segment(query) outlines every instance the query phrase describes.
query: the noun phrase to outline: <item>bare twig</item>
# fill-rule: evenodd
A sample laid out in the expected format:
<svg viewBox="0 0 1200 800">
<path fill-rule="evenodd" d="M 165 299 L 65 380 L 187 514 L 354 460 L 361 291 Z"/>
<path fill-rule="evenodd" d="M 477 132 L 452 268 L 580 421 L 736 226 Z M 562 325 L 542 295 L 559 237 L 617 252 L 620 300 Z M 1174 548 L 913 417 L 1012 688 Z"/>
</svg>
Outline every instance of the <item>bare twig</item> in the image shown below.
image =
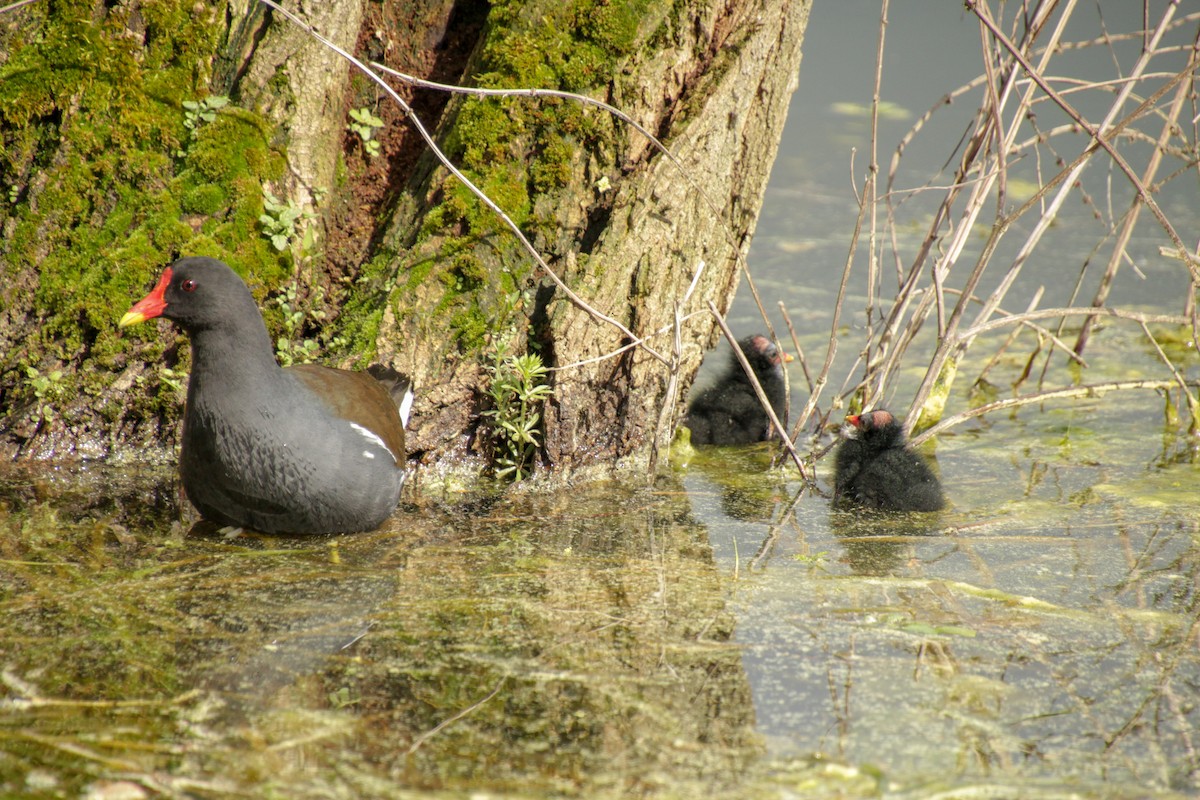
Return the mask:
<svg viewBox="0 0 1200 800">
<path fill-rule="evenodd" d="M 36 2 L 36 0 L 18 0 L 17 2 L 13 2 L 6 6 L 0 7 L 0 14 L 2 14 L 14 11 L 26 5 Z"/>
<path fill-rule="evenodd" d="M 505 675 L 496 684 L 490 693 L 475 703 L 463 709 L 440 723 L 431 729 L 415 737 L 407 752 L 410 755 L 414 753 L 428 740 L 456 722 L 468 716 L 491 700 L 501 691 L 508 679 Z"/>
<path fill-rule="evenodd" d="M 1071 307 L 1049 308 L 1008 315 L 974 326 L 969 330 L 973 337 L 1016 323 L 1023 324 L 1032 320 L 1039 319 L 1075 316 L 1105 316 L 1145 323 L 1180 325 L 1188 325 L 1191 321 L 1186 317 L 1179 315 L 1149 314 L 1107 307 L 1092 307 Z"/>
<path fill-rule="evenodd" d="M 616 328 L 632 341 L 639 338 L 623 324 L 594 308 L 568 286 L 549 266 L 512 219 L 492 200 L 463 174 L 438 147 L 425 127 L 406 102 L 391 86 L 359 59 L 322 35 L 302 20 L 272 0 L 259 0 L 304 30 L 315 39 L 349 62 L 383 89 L 401 108 L 411 123 L 431 150 L 446 169 L 502 220 L 542 270 L 573 304 L 594 318 Z M 669 360 L 641 340 L 639 346 L 657 360 L 669 366 Z"/>
<path fill-rule="evenodd" d="M 1058 399 L 1068 399 L 1096 397 L 1109 392 L 1141 389 L 1160 390 L 1169 389 L 1178 385 L 1175 380 L 1133 380 L 1110 382 L 1061 388 L 999 400 L 958 413 L 944 419 L 913 438 L 910 444 L 917 446 L 944 431 L 958 425 L 967 420 L 995 411 L 1013 408 Z M 1200 386 L 1200 383 L 1193 383 L 1194 386 Z"/>
<path fill-rule="evenodd" d="M 807 424 L 828 381 L 828 376 L 831 369 L 837 352 L 839 336 L 838 329 L 841 323 L 841 315 L 844 304 L 858 240 L 866 210 L 865 205 L 866 196 L 864 192 L 861 198 L 856 222 L 834 306 L 829 338 L 824 362 L 816 380 L 812 385 L 809 397 L 795 423 L 790 438 L 794 440 L 798 439 L 799 433 Z"/>
<path fill-rule="evenodd" d="M 1066 113 L 1093 138 L 1093 146 L 1103 149 L 1126 176 L 1137 191 L 1143 202 L 1175 245 L 1188 255 L 1185 262 L 1194 279 L 1200 280 L 1200 262 L 1190 255 L 1178 234 L 1153 197 L 1125 159 L 1109 142 L 1107 127 L 1117 109 L 1122 105 L 1131 83 L 1125 87 L 1106 119 L 1098 126 L 1093 126 L 1042 78 L 1039 70 L 1034 67 L 995 24 L 989 13 L 981 12 L 979 0 L 965 0 L 966 7 L 975 12 L 996 38 L 1021 65 L 1032 80 Z M 1153 53 L 1176 9 L 1176 4 L 1170 3 L 1167 7 L 1160 22 L 1134 70 L 1134 74 L 1142 72 Z M 1191 73 L 1198 65 L 1191 61 L 1184 73 Z"/>
<path fill-rule="evenodd" d="M 970 343 L 970 338 L 957 335 L 957 326 L 965 309 L 964 300 L 973 294 L 986 266 L 1003 236 L 1014 222 L 1057 187 L 1058 191 L 1050 206 L 1044 209 L 1038 224 L 1028 238 L 998 290 L 991 295 L 992 308 L 985 308 L 976 319 L 983 320 L 989 317 L 1035 245 L 1050 224 L 1082 168 L 1096 151 L 1098 146 L 1095 141 L 1084 150 L 1074 160 L 1048 181 L 1028 200 L 1012 213 L 996 222 L 977 262 L 975 269 L 964 287 L 964 294 L 954 312 L 911 407 L 922 409 L 922 417 L 934 422 L 939 413 L 927 413 L 926 404 L 933 386 L 940 380 L 946 385 L 949 372 L 952 377 L 952 355 L 966 349 Z M 1190 67 L 1177 74 L 1142 103 L 1132 112 L 1116 123 L 1109 124 L 1116 104 L 1104 123 L 1109 136 L 1114 136 L 1141 116 L 1191 71 Z M 916 415 L 909 414 L 906 425 L 914 425 Z"/>
<path fill-rule="evenodd" d="M 649 473 L 653 475 L 657 468 L 660 444 L 668 443 L 671 439 L 671 433 L 675 428 L 677 408 L 676 398 L 678 391 L 679 370 L 682 358 L 682 323 L 685 318 L 681 312 L 693 294 L 705 269 L 705 262 L 701 259 L 696 266 L 691 282 L 682 299 L 674 303 L 672 332 L 673 338 L 671 361 L 665 397 L 660 408 L 655 437 L 651 443 L 651 450 L 648 468 Z"/>
<path fill-rule="evenodd" d="M 1140 326 L 1143 332 L 1154 348 L 1160 359 L 1170 371 L 1186 400 L 1193 426 L 1200 422 L 1200 405 L 1197 401 L 1197 397 L 1191 392 L 1185 379 L 1163 350 L 1144 321 L 1139 321 Z"/>
<path fill-rule="evenodd" d="M 1094 307 L 1104 305 L 1137 223 L 1142 205 L 1142 193 L 1133 198 L 1131 210 L 1126 214 L 1104 274 L 1093 300 Z M 1148 163 L 1141 177 L 1141 182 L 1146 185 L 1152 184 L 1163 158 L 1165 146 L 1178 129 L 1178 121 L 1184 106 L 1185 99 L 1190 95 L 1192 87 L 1186 82 L 1180 81 L 1173 101 L 1155 146 L 1151 152 Z M 1085 348 L 1095 317 L 1085 319 L 1074 349 L 1076 353 L 1082 353 Z"/>
<path fill-rule="evenodd" d="M 783 301 L 779 301 L 778 305 L 791 339 L 796 354 L 796 358 L 804 375 L 810 395 L 814 390 L 814 384 L 804 351 L 801 346 L 790 316 Z"/>
<path fill-rule="evenodd" d="M 874 316 L 876 309 L 876 292 L 879 285 L 879 265 L 877 243 L 879 239 L 877 189 L 879 171 L 878 156 L 878 122 L 889 6 L 889 0 L 882 0 L 881 6 L 870 124 L 870 137 L 871 149 L 867 180 L 863 190 L 864 200 L 868 205 L 869 216 L 867 257 L 868 261 L 867 282 L 867 304 L 865 310 L 866 325 L 865 329 L 866 339 L 863 346 L 864 357 L 868 364 L 872 361 L 871 355 L 874 331 Z"/>
</svg>

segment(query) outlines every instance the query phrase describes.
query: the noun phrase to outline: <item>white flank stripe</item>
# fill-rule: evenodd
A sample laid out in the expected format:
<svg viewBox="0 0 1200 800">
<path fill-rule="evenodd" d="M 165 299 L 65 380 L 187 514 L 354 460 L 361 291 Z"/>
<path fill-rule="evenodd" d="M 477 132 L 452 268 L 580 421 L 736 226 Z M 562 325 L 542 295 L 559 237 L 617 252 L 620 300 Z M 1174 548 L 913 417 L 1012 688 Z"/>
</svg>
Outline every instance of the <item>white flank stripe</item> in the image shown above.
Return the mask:
<svg viewBox="0 0 1200 800">
<path fill-rule="evenodd" d="M 391 456 L 394 463 L 396 462 L 395 454 L 390 450 L 382 439 L 378 435 L 366 428 L 356 423 L 350 423 L 351 427 L 356 430 L 373 444 L 381 448 Z M 373 459 L 374 455 L 366 451 L 364 451 L 364 455 Z"/>
</svg>

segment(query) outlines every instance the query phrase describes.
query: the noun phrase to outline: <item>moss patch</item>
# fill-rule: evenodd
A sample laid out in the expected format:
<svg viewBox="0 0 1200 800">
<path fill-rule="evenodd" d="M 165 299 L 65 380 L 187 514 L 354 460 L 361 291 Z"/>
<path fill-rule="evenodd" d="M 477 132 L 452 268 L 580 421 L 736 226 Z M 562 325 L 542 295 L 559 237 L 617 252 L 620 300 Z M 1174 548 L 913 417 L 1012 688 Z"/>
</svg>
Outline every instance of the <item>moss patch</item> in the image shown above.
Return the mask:
<svg viewBox="0 0 1200 800">
<path fill-rule="evenodd" d="M 179 342 L 149 335 L 119 336 L 114 325 L 121 312 L 146 292 L 160 268 L 178 255 L 209 255 L 224 259 L 248 277 L 259 296 L 289 275 L 289 261 L 272 249 L 259 230 L 263 183 L 282 175 L 283 156 L 271 143 L 273 130 L 255 114 L 229 105 L 210 121 L 187 127 L 182 102 L 206 97 L 209 62 L 222 26 L 221 14 L 197 15 L 193 3 L 168 1 L 139 5 L 140 19 L 130 19 L 124 6 L 113 9 L 97 23 L 91 2 L 65 2 L 47 6 L 11 44 L 11 55 L 0 69 L 0 130 L 3 136 L 0 181 L 11 188 L 8 208 L 0 207 L 0 219 L 8 234 L 0 244 L 6 283 L 36 268 L 33 296 L 13 299 L 39 321 L 25 333 L 5 332 L 21 341 L 0 362 L 0 386 L 9 415 L 27 406 L 32 388 L 21 377 L 29 367 L 65 366 L 63 397 L 101 397 L 127 354 L 140 339 L 153 339 L 141 355 L 151 363 Z"/>
<path fill-rule="evenodd" d="M 574 102 L 545 98 L 469 98 L 456 102 L 454 122 L 444 142 L 445 152 L 470 180 L 496 202 L 541 252 L 553 255 L 565 235 L 553 198 L 584 179 L 585 153 L 617 151 L 618 131 L 609 116 Z M 425 318 L 433 307 L 439 321 L 421 323 L 451 330 L 458 352 L 477 353 L 490 332 L 525 326 L 523 291 L 531 286 L 537 268 L 501 219 L 455 179 L 449 176 L 432 191 L 433 205 L 425 214 L 414 240 L 393 242 L 395 252 L 409 251 L 395 287 L 386 288 L 398 319 Z M 662 15 L 652 16 L 650 0 L 579 0 L 557 4 L 494 2 L 472 82 L 487 88 L 553 88 L 606 97 L 605 85 L 621 72 L 620 62 L 636 52 L 657 27 Z M 347 313 L 348 339 L 363 344 L 374 341 L 380 316 L 370 312 L 364 299 L 362 313 Z M 396 273 L 395 260 L 384 256 L 363 270 L 366 280 Z"/>
</svg>

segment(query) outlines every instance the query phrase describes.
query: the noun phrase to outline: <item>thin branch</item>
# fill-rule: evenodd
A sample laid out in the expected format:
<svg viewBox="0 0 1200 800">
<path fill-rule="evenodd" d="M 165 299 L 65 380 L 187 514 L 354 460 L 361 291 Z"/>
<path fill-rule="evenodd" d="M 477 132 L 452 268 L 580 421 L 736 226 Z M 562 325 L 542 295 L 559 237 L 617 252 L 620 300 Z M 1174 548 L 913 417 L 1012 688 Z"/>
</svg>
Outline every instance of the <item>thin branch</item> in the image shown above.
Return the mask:
<svg viewBox="0 0 1200 800">
<path fill-rule="evenodd" d="M 1107 120 L 1099 126 L 1093 126 L 1068 103 L 1043 77 L 995 24 L 990 15 L 979 11 L 979 0 L 965 0 L 966 7 L 974 12 L 1019 63 L 1033 81 L 1066 113 L 1092 137 L 1093 143 L 1088 149 L 1098 147 L 1104 150 L 1125 175 L 1173 243 L 1182 251 L 1188 254 L 1186 264 L 1194 279 L 1200 282 L 1200 262 L 1193 258 L 1160 207 L 1125 159 L 1112 145 L 1108 139 Z M 1139 63 L 1143 64 L 1150 58 L 1177 6 L 1173 3 L 1168 5 L 1163 17 Z M 1176 80 L 1193 71 L 1200 65 L 1193 60 Z M 1121 100 L 1113 105 L 1114 112 Z"/>
<path fill-rule="evenodd" d="M 968 332 L 974 337 L 1016 323 L 1023 323 L 1037 319 L 1073 316 L 1107 316 L 1144 323 L 1168 324 L 1185 326 L 1191 323 L 1188 318 L 1180 315 L 1150 314 L 1106 307 L 1077 307 L 1048 308 L 1007 315 L 972 327 Z"/>
<path fill-rule="evenodd" d="M 814 410 L 826 385 L 837 352 L 839 337 L 838 332 L 857 245 L 866 211 L 865 205 L 866 197 L 865 192 L 860 199 L 859 210 L 842 274 L 834 307 L 828 343 L 824 362 L 803 409 L 794 426 L 790 438 L 795 440 L 808 421 Z"/>
<path fill-rule="evenodd" d="M 1104 305 L 1137 223 L 1142 203 L 1140 194 L 1134 197 L 1129 211 L 1125 216 L 1110 258 L 1093 301 L 1094 306 Z M 1190 94 L 1191 88 L 1186 82 L 1180 81 L 1175 96 L 1141 179 L 1143 185 L 1152 184 L 1163 159 L 1165 145 L 1178 129 L 1178 121 L 1183 109 L 1185 100 Z M 1090 317 L 1085 320 L 1076 342 L 1075 353 L 1082 353 L 1086 346 L 1095 317 Z"/>
<path fill-rule="evenodd" d="M 967 420 L 995 411 L 1025 406 L 1050 400 L 1084 398 L 1096 397 L 1108 392 L 1141 389 L 1162 390 L 1177 387 L 1176 380 L 1133 380 L 1129 381 L 1118 381 L 1049 390 L 1000 400 L 958 413 L 942 420 L 913 438 L 910 443 L 915 447 L 944 431 L 958 425 Z M 1192 383 L 1199 387 L 1200 383 Z"/>
<path fill-rule="evenodd" d="M 786 308 L 785 304 L 782 300 L 777 303 L 789 333 L 796 354 L 796 358 L 804 375 L 810 395 L 815 390 L 814 383 L 806 357 L 797 335 L 789 313 Z"/>
<path fill-rule="evenodd" d="M 966 296 L 972 295 L 985 266 L 990 260 L 1001 239 L 1013 223 L 1057 188 L 1061 187 L 1053 205 L 1055 211 L 1060 206 L 1075 178 L 1097 149 L 1094 143 L 1056 174 L 1015 211 L 1004 218 L 997 220 L 983 248 L 975 269 L 963 290 Z M 912 404 L 913 409 L 922 409 L 935 383 L 941 374 L 953 351 L 967 348 L 969 341 L 955 335 L 948 335 L 941 339 Z M 1140 117 L 1183 78 L 1190 74 L 1190 70 L 1183 70 L 1124 118 L 1107 129 L 1109 135 L 1113 136 Z M 1053 217 L 1048 208 L 1039 222 L 1039 228 L 1028 239 L 1022 252 L 1028 251 Z M 951 318 L 950 333 L 956 331 L 959 318 L 966 309 L 961 300 Z M 916 415 L 909 414 L 906 424 L 911 426 Z M 976 319 L 982 319 L 988 316 L 981 313 Z M 1189 263 L 1196 259 L 1189 253 Z"/>
<path fill-rule="evenodd" d="M 651 332 L 643 337 L 636 337 L 629 342 L 607 353 L 597 356 L 563 365 L 548 367 L 548 371 L 564 371 L 613 358 L 629 350 L 642 345 L 646 341 L 653 338 L 673 331 L 675 323 L 672 321 Z M 690 313 L 682 317 L 681 321 L 685 322 L 707 312 L 699 310 Z"/>
<path fill-rule="evenodd" d="M 432 137 L 408 104 L 391 86 L 359 59 L 325 37 L 299 18 L 272 0 L 258 1 L 277 11 L 325 46 L 349 62 L 383 89 L 401 108 L 406 116 L 428 146 L 445 168 L 461 182 L 483 203 L 504 222 L 543 271 L 573 304 L 595 319 L 606 323 L 614 327 L 631 340 L 638 340 L 637 336 L 619 321 L 594 308 L 573 291 L 549 266 L 516 224 L 506 213 L 455 166 L 436 144 Z M 639 344 L 646 352 L 669 367 L 670 361 L 643 342 Z"/>
<path fill-rule="evenodd" d="M 482 699 L 458 712 L 440 723 L 433 728 L 417 736 L 406 752 L 411 756 L 428 740 L 454 723 L 464 718 L 483 706 L 499 693 L 509 678 L 505 675 L 497 683 L 491 692 Z"/>
<path fill-rule="evenodd" d="M 1197 401 L 1197 397 L 1190 391 L 1187 382 L 1176 367 L 1171 361 L 1161 347 L 1144 321 L 1139 324 L 1146 337 L 1151 343 L 1160 359 L 1170 371 L 1186 400 L 1193 427 L 1200 418 L 1200 405 Z"/>
<path fill-rule="evenodd" d="M 36 2 L 36 0 L 19 0 L 4 7 L 0 7 L 0 14 L 4 14 L 18 9 L 26 5 Z"/>
</svg>

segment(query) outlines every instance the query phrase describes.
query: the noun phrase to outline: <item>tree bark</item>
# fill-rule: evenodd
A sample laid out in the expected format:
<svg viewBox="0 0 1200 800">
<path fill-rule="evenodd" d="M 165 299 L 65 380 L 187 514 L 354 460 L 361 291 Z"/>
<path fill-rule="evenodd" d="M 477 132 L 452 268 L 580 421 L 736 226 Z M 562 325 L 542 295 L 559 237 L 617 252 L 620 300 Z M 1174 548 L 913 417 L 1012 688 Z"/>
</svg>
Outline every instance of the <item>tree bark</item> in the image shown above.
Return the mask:
<svg viewBox="0 0 1200 800">
<path fill-rule="evenodd" d="M 553 399 L 546 405 L 543 456 L 548 463 L 565 468 L 648 455 L 671 439 L 686 388 L 716 335 L 715 321 L 705 312 L 681 324 L 679 354 L 674 353 L 673 319 L 702 310 L 710 298 L 725 312 L 732 300 L 796 82 L 808 5 L 784 0 L 739 0 L 717 4 L 690 4 L 680 17 L 661 19 L 650 31 L 669 29 L 666 46 L 640 48 L 607 83 L 599 97 L 626 112 L 644 128 L 657 133 L 679 162 L 666 158 L 641 133 L 594 110 L 586 112 L 617 131 L 593 149 L 575 154 L 571 180 L 554 197 L 537 197 L 534 205 L 552 206 L 553 230 L 535 239 L 552 270 L 593 308 L 619 322 L 671 363 L 665 363 L 639 346 L 619 353 L 630 341 L 624 332 L 568 299 L 545 275 L 534 274 L 525 281 L 526 298 L 518 315 L 519 347 L 531 346 L 552 368 Z M 398 212 L 387 240 L 409 251 L 388 278 L 402 288 L 390 293 L 375 343 L 379 356 L 416 378 L 418 387 L 431 387 L 416 410 L 414 446 L 437 456 L 487 446 L 471 435 L 486 404 L 483 362 L 446 334 L 445 319 L 422 311 L 442 305 L 448 294 L 435 284 L 405 280 L 419 264 L 446 259 L 443 237 L 419 241 L 415 232 L 452 190 L 454 179 L 439 168 L 419 190 L 424 202 Z M 515 258 L 529 262 L 529 255 L 496 245 L 502 231 L 473 246 L 473 254 L 486 266 L 489 286 L 497 286 Z M 441 138 L 459 121 L 460 104 L 442 121 Z M 684 297 L 697 269 L 702 272 L 686 303 Z M 521 116 L 529 111 L 510 104 L 505 113 Z M 486 310 L 504 317 L 493 300 Z"/>
<path fill-rule="evenodd" d="M 723 314 L 728 311 L 752 236 L 798 74 L 801 39 L 809 7 L 786 0 L 767 0 L 706 8 L 689 28 L 696 36 L 640 65 L 637 89 L 628 96 L 629 110 L 648 130 L 670 129 L 669 145 L 679 164 L 648 151 L 645 142 L 632 136 L 628 157 L 650 156 L 617 190 L 606 226 L 588 263 L 614 265 L 589 297 L 591 303 L 617 318 L 674 363 L 666 365 L 640 348 L 600 360 L 628 342 L 615 327 L 594 322 L 582 309 L 554 297 L 550 322 L 557 364 L 585 363 L 557 373 L 554 402 L 547 417 L 546 446 L 551 461 L 570 464 L 582 457 L 626 456 L 669 443 L 682 407 L 683 387 L 690 386 L 703 354 L 716 339 L 715 320 L 704 311 L 706 299 L 713 299 Z M 585 271 L 568 263 L 567 280 L 587 284 Z M 678 327 L 679 351 L 675 354 L 675 318 L 702 312 Z M 686 294 L 698 270 L 701 274 L 690 295 Z M 661 97 L 648 87 L 664 87 Z"/>
<path fill-rule="evenodd" d="M 219 94 L 237 93 L 242 103 L 262 114 L 286 134 L 289 169 L 281 181 L 279 196 L 291 198 L 300 207 L 314 214 L 318 211 L 315 197 L 333 185 L 344 130 L 350 73 L 340 55 L 281 19 L 270 24 L 266 9 L 255 0 L 231 0 L 229 16 L 239 24 L 230 27 L 221 69 L 214 71 L 214 91 Z M 326 0 L 298 4 L 295 13 L 337 46 L 353 52 L 360 31 L 366 0 Z"/>
</svg>

